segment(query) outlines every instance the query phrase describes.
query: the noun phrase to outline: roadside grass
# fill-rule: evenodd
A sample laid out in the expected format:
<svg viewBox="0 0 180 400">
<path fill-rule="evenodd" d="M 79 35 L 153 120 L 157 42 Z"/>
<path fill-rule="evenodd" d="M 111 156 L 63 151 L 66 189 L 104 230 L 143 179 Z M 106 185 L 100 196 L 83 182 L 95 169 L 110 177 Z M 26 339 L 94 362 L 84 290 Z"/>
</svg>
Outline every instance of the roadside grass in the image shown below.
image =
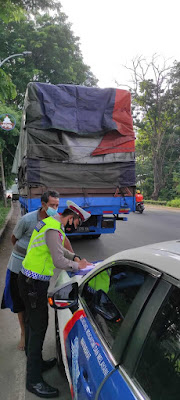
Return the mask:
<svg viewBox="0 0 180 400">
<path fill-rule="evenodd" d="M 150 200 L 144 199 L 144 203 L 146 204 L 161 205 L 166 206 L 167 204 L 167 202 L 166 201 L 156 200 L 157 201 L 153 200 Z"/>
<path fill-rule="evenodd" d="M 172 200 L 167 202 L 167 206 L 173 207 L 180 208 L 180 198 L 176 198 Z"/>
<path fill-rule="evenodd" d="M 145 205 L 146 204 L 155 205 L 160 205 L 170 207 L 180 208 L 180 198 L 176 198 L 170 201 L 156 200 L 158 201 L 152 200 L 144 200 Z"/>
<path fill-rule="evenodd" d="M 4 207 L 4 204 L 2 200 L 0 200 L 0 229 L 2 228 L 5 222 L 5 220 L 7 216 L 8 212 L 9 213 L 11 206 L 11 200 L 7 200 L 7 208 Z"/>
</svg>

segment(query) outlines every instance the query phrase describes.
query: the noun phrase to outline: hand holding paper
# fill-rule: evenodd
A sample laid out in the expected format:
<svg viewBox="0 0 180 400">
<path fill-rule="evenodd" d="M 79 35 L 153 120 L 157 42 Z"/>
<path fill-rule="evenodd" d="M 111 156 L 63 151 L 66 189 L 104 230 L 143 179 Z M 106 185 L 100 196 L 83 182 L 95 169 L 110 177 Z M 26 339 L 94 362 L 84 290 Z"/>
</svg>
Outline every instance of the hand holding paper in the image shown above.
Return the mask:
<svg viewBox="0 0 180 400">
<path fill-rule="evenodd" d="M 78 269 L 80 270 L 85 268 L 90 264 L 92 264 L 85 259 L 83 259 L 79 261 L 78 264 Z"/>
<path fill-rule="evenodd" d="M 80 275 L 84 275 L 91 271 L 92 269 L 96 267 L 96 264 L 92 263 L 88 263 L 85 268 L 83 268 L 77 271 L 76 274 Z"/>
</svg>

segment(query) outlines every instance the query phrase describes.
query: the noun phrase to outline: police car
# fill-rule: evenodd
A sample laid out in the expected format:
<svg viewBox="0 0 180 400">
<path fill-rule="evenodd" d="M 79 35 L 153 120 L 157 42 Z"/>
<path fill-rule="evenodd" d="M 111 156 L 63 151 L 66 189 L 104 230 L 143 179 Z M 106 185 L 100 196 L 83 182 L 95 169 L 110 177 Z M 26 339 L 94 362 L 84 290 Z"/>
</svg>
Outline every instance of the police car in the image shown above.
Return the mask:
<svg viewBox="0 0 180 400">
<path fill-rule="evenodd" d="M 90 399 L 95 400 L 179 400 L 180 392 L 180 240 L 169 242 L 160 243 L 121 252 L 96 265 L 85 276 L 77 275 L 70 277 L 64 270 L 60 273 L 53 292 L 49 293 L 49 303 L 55 310 L 56 336 L 59 363 L 63 362 L 73 399 L 82 400 Z"/>
</svg>

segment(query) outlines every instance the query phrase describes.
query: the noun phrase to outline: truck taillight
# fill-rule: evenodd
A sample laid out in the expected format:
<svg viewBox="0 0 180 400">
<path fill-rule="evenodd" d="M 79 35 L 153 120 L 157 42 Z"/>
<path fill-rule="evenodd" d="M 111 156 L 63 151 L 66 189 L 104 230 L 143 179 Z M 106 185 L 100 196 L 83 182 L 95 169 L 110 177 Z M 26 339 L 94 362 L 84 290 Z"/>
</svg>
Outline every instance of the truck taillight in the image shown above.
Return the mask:
<svg viewBox="0 0 180 400">
<path fill-rule="evenodd" d="M 130 210 L 130 208 L 121 208 L 120 210 L 119 208 L 119 213 L 129 214 Z"/>
</svg>

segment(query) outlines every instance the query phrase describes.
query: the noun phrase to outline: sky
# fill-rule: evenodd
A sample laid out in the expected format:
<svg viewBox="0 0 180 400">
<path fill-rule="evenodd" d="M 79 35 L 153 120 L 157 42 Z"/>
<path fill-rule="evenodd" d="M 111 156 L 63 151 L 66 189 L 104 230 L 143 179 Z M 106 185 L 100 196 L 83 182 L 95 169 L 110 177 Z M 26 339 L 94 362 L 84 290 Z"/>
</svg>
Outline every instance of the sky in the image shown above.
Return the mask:
<svg viewBox="0 0 180 400">
<path fill-rule="evenodd" d="M 175 59 L 180 61 L 180 31 L 179 26 L 180 4 L 179 0 L 109 0 L 60 0 L 62 6 L 62 10 L 68 17 L 68 22 L 72 23 L 72 29 L 75 35 L 80 37 L 80 47 L 83 57 L 84 62 L 90 66 L 91 70 L 99 81 L 98 86 L 103 88 L 106 87 L 117 87 L 117 83 L 121 85 L 128 85 L 131 78 L 130 71 L 123 66 L 132 67 L 132 59 L 138 56 L 143 56 L 148 62 L 156 52 L 160 57 L 158 62 L 162 62 L 165 58 L 171 66 Z"/>
</svg>

